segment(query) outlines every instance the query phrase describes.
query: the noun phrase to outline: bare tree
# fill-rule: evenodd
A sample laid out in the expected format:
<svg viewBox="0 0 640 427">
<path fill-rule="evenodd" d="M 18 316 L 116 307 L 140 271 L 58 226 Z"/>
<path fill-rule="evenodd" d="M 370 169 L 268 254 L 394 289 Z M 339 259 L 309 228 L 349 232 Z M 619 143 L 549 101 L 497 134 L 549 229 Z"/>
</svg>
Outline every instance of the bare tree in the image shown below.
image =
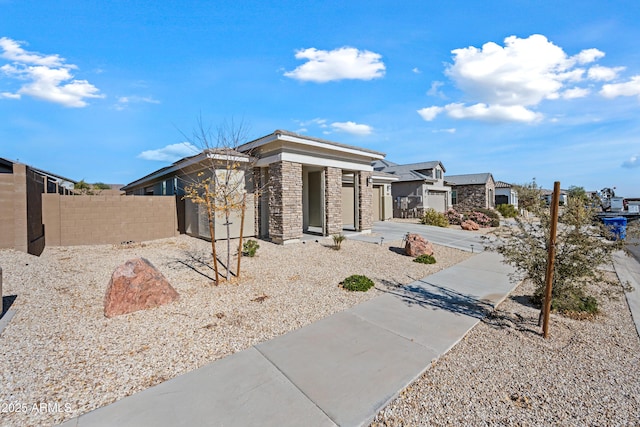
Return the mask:
<svg viewBox="0 0 640 427">
<path fill-rule="evenodd" d="M 202 149 L 204 170 L 198 173 L 196 178 L 185 187 L 185 198 L 205 207 L 207 213 L 212 249 L 213 264 L 217 285 L 219 276 L 216 248 L 216 217 L 222 217 L 226 231 L 226 273 L 225 278 L 228 282 L 231 278 L 231 227 L 234 214 L 240 213 L 243 220 L 246 208 L 247 187 L 253 187 L 252 173 L 255 160 L 249 154 L 241 153 L 236 149 L 247 141 L 247 131 L 243 123 L 225 122 L 213 130 L 209 127 L 204 126 L 200 117 L 197 126 L 188 142 Z M 242 257 L 242 231 L 241 229 L 238 250 L 238 257 Z M 239 280 L 240 259 L 238 259 L 237 277 Z"/>
</svg>

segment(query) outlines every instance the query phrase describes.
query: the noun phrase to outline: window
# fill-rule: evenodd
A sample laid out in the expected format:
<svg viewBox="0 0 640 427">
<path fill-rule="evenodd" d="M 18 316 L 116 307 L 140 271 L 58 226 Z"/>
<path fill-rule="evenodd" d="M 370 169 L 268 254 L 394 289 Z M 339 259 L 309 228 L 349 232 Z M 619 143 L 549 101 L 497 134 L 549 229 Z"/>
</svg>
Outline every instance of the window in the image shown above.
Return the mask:
<svg viewBox="0 0 640 427">
<path fill-rule="evenodd" d="M 457 194 L 456 190 L 452 190 L 451 195 L 452 201 L 452 205 L 456 205 L 457 203 Z"/>
<path fill-rule="evenodd" d="M 436 179 L 442 179 L 442 170 L 438 168 L 436 168 Z"/>
</svg>

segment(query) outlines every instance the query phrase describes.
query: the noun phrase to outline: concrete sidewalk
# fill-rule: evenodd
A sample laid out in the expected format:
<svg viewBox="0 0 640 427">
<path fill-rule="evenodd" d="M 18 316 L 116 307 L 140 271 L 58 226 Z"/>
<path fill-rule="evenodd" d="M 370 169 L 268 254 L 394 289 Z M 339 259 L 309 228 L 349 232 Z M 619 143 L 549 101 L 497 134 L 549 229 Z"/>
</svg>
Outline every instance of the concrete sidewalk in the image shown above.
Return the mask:
<svg viewBox="0 0 640 427">
<path fill-rule="evenodd" d="M 495 253 L 484 252 L 454 266 L 406 286 L 387 291 L 383 295 L 292 332 L 235 354 L 69 421 L 63 426 L 301 426 L 366 426 L 384 406 L 453 346 L 516 286 L 507 278 L 512 269 L 501 262 L 501 256 Z"/>
<path fill-rule="evenodd" d="M 625 293 L 627 302 L 633 318 L 637 331 L 640 337 L 640 264 L 637 260 L 621 251 L 615 253 L 613 257 L 614 265 L 616 273 L 621 283 L 628 285 L 632 288 L 630 291 Z"/>
</svg>

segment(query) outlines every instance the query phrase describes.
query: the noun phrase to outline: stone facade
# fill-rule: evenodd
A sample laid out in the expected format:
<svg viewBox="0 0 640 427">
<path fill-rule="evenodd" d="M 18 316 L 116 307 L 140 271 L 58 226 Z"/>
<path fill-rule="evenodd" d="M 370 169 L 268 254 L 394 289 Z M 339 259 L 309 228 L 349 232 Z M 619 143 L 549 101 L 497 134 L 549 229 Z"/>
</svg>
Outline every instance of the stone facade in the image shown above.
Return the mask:
<svg viewBox="0 0 640 427">
<path fill-rule="evenodd" d="M 490 182 L 480 185 L 456 185 L 455 187 L 457 203 L 453 207 L 458 211 L 468 211 L 477 208 L 493 208 L 494 206 L 495 184 Z"/>
<path fill-rule="evenodd" d="M 283 243 L 290 240 L 302 237 L 303 221 L 302 188 L 302 164 L 286 161 L 269 164 L 269 236 L 274 243 Z"/>
<path fill-rule="evenodd" d="M 327 167 L 325 170 L 325 221 L 327 234 L 337 234 L 341 233 L 343 228 L 342 219 L 342 170 L 338 168 Z"/>
<path fill-rule="evenodd" d="M 358 206 L 359 218 L 357 219 L 358 225 L 358 231 L 371 230 L 372 226 L 372 218 L 373 188 L 372 184 L 368 183 L 368 182 L 372 176 L 372 172 L 366 171 L 360 171 L 358 174 Z"/>
</svg>

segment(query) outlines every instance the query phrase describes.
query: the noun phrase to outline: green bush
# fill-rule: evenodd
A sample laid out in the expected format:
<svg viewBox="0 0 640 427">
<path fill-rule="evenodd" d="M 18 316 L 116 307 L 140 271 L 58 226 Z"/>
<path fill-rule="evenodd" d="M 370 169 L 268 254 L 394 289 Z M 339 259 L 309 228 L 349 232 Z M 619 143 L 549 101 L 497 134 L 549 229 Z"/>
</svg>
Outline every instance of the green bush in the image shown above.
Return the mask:
<svg viewBox="0 0 640 427">
<path fill-rule="evenodd" d="M 259 245 L 257 241 L 253 240 L 247 240 L 247 241 L 243 243 L 243 249 L 242 254 L 245 256 L 254 257 L 256 253 L 259 248 Z"/>
<path fill-rule="evenodd" d="M 360 291 L 364 292 L 374 286 L 373 281 L 367 277 L 362 275 L 353 275 L 348 277 L 341 283 L 344 289 L 351 291 Z"/>
<path fill-rule="evenodd" d="M 417 257 L 412 261 L 425 264 L 434 264 L 436 263 L 436 259 L 431 255 L 424 254 Z"/>
<path fill-rule="evenodd" d="M 342 242 L 346 239 L 346 236 L 345 236 L 341 234 L 335 234 L 331 236 L 333 237 L 334 244 L 333 248 L 336 250 L 340 250 Z"/>
<path fill-rule="evenodd" d="M 429 208 L 425 210 L 425 211 L 420 221 L 422 224 L 441 227 L 448 227 L 449 221 L 445 215 L 445 214 L 438 212 L 434 208 Z"/>
<path fill-rule="evenodd" d="M 514 218 L 518 216 L 518 212 L 517 210 L 513 205 L 509 204 L 501 204 L 496 207 L 496 209 L 503 217 L 508 218 Z"/>
</svg>

